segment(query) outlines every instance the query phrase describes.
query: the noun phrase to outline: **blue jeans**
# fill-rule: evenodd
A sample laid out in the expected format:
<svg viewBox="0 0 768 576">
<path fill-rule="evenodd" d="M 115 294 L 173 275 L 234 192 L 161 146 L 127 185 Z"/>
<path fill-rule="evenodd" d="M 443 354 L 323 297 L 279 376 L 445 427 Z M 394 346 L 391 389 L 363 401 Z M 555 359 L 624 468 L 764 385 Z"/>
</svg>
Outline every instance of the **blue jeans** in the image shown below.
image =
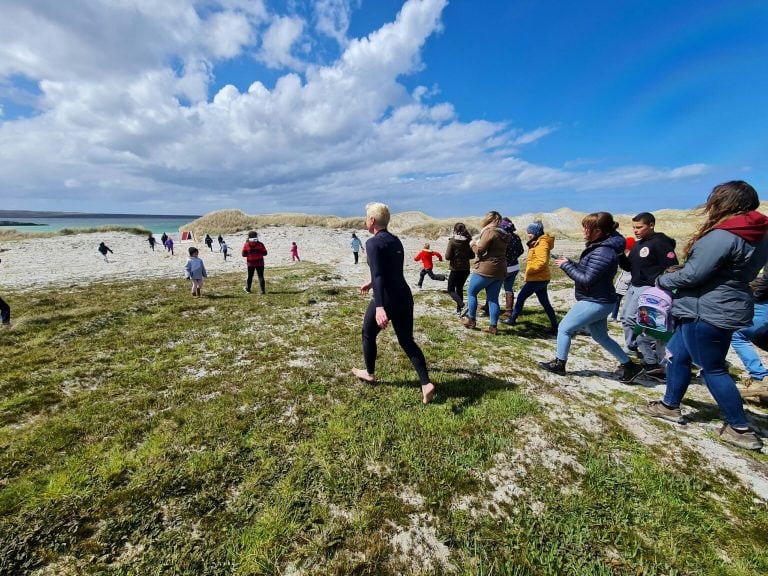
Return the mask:
<svg viewBox="0 0 768 576">
<path fill-rule="evenodd" d="M 751 341 L 756 330 L 768 324 L 768 302 L 763 302 L 759 303 L 755 303 L 753 322 L 751 326 L 739 330 L 734 333 L 732 338 L 731 345 L 743 363 L 749 374 L 750 378 L 757 380 L 762 380 L 768 376 L 768 371 L 762 363 Z"/>
<path fill-rule="evenodd" d="M 478 302 L 477 297 L 480 292 L 485 289 L 489 307 L 489 324 L 496 327 L 500 313 L 498 298 L 502 283 L 502 279 L 498 279 L 482 276 L 476 273 L 472 273 L 470 277 L 468 289 L 468 311 L 467 316 L 471 319 L 475 319 L 476 315 Z"/>
<path fill-rule="evenodd" d="M 727 423 L 736 428 L 745 428 L 749 426 L 744 410 L 742 400 L 733 380 L 728 373 L 725 360 L 731 341 L 732 331 L 716 327 L 702 320 L 682 319 L 667 347 L 671 360 L 667 368 L 666 391 L 662 402 L 671 407 L 679 407 L 690 383 L 692 362 L 701 367 L 702 376 L 710 393 L 713 397 L 721 410 Z"/>
<path fill-rule="evenodd" d="M 553 308 L 548 297 L 547 287 L 550 281 L 525 281 L 518 293 L 514 309 L 510 320 L 515 321 L 521 313 L 526 299 L 533 294 L 535 294 L 548 317 L 553 329 L 557 329 L 557 319 Z"/>
<path fill-rule="evenodd" d="M 557 341 L 557 358 L 563 361 L 567 360 L 572 338 L 581 328 L 587 328 L 593 340 L 599 344 L 623 365 L 631 360 L 619 344 L 608 335 L 607 326 L 607 318 L 614 308 L 614 303 L 599 303 L 583 300 L 576 302 L 561 321 L 558 328 Z"/>
</svg>

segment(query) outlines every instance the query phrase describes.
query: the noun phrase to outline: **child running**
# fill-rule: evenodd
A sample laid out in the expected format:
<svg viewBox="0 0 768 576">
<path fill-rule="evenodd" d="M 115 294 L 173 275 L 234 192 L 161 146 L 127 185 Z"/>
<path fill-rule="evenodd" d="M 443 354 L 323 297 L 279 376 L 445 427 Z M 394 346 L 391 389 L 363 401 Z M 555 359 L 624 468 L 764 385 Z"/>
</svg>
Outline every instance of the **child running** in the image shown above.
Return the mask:
<svg viewBox="0 0 768 576">
<path fill-rule="evenodd" d="M 443 257 L 439 252 L 430 250 L 430 243 L 425 243 L 422 251 L 421 251 L 414 257 L 414 261 L 421 261 L 423 266 L 419 278 L 417 285 L 419 288 L 423 288 L 423 283 L 424 277 L 428 275 L 432 279 L 438 281 L 446 281 L 446 276 L 442 274 L 434 274 L 433 269 L 433 257 L 437 257 L 440 262 L 443 262 Z"/>
<path fill-rule="evenodd" d="M 199 250 L 195 247 L 188 247 L 189 257 L 185 266 L 185 277 L 191 280 L 192 291 L 191 292 L 193 297 L 200 297 L 203 283 L 203 278 L 207 278 L 207 272 L 204 263 L 199 257 Z"/>
<path fill-rule="evenodd" d="M 292 261 L 300 261 L 300 258 L 298 254 L 298 247 L 295 241 L 291 244 L 290 252 Z"/>
</svg>

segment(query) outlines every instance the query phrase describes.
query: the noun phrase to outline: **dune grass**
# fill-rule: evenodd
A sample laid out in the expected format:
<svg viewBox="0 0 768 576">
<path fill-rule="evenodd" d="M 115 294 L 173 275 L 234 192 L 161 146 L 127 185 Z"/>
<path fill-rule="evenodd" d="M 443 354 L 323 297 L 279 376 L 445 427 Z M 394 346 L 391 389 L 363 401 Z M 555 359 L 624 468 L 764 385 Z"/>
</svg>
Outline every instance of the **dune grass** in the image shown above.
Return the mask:
<svg viewBox="0 0 768 576">
<path fill-rule="evenodd" d="M 15 328 L 0 333 L 0 573 L 144 575 L 293 574 L 480 574 L 485 575 L 684 574 L 755 575 L 768 573 L 768 510 L 727 471 L 706 472 L 699 454 L 679 443 L 665 447 L 643 445 L 620 424 L 611 405 L 567 402 L 557 415 L 540 396 L 562 393 L 535 369 L 535 351 L 555 347 L 542 333 L 545 317 L 533 307 L 519 330 L 494 338 L 460 328 L 447 295 L 433 290 L 417 293 L 416 331 L 440 390 L 434 404 L 422 408 L 415 374 L 389 331 L 380 336 L 379 384 L 373 388 L 351 379 L 349 369 L 360 364 L 360 321 L 367 301 L 322 267 L 304 262 L 292 267 L 267 269 L 267 296 L 243 294 L 240 274 L 208 279 L 201 299 L 192 299 L 183 280 L 96 284 L 59 291 L 39 290 L 4 293 L 16 311 Z M 578 427 L 563 414 L 588 414 L 598 425 Z M 755 464 L 765 466 L 765 456 L 755 454 Z"/>
<path fill-rule="evenodd" d="M 124 226 L 108 225 L 104 226 L 83 228 L 64 228 L 56 231 L 42 232 L 25 232 L 14 229 L 6 229 L 0 230 L 0 240 L 18 240 L 32 238 L 47 238 L 59 236 L 67 236 L 90 233 L 105 232 L 123 232 L 143 236 L 149 235 L 150 231 L 140 226 Z"/>
</svg>

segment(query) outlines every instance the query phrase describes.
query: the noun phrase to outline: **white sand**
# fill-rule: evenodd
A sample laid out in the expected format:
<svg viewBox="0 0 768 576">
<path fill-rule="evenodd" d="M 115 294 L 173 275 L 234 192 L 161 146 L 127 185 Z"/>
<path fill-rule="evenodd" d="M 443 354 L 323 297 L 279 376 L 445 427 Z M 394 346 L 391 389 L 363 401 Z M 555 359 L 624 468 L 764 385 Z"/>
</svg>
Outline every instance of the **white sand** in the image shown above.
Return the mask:
<svg viewBox="0 0 768 576">
<path fill-rule="evenodd" d="M 0 287 L 18 289 L 55 285 L 60 286 L 82 285 L 102 281 L 154 278 L 182 278 L 188 247 L 194 245 L 199 249 L 210 277 L 222 272 L 245 271 L 246 267 L 241 251 L 246 237 L 246 232 L 224 237 L 228 244 L 230 257 L 225 262 L 215 239 L 211 253 L 202 241 L 192 243 L 176 241 L 173 256 L 158 243 L 153 252 L 144 236 L 118 232 L 106 232 L 9 241 L 0 243 Z M 330 272 L 340 275 L 344 285 L 357 286 L 369 280 L 369 271 L 362 251 L 359 265 L 354 265 L 350 244 L 352 230 L 283 226 L 261 228 L 259 234 L 269 253 L 265 260 L 265 267 L 291 265 L 290 248 L 292 240 L 298 243 L 300 259 L 309 262 L 330 265 Z M 406 276 L 412 287 L 416 286 L 421 265 L 413 260 L 426 240 L 422 238 L 400 236 L 406 250 Z M 557 242 L 567 255 L 578 255 L 578 244 L 572 241 Z M 444 253 L 448 239 L 444 237 L 430 242 L 432 249 Z M 115 254 L 108 254 L 108 264 L 96 249 L 102 240 Z M 434 281 L 426 277 L 423 289 L 445 289 L 445 283 Z M 435 261 L 435 272 L 448 274 L 448 265 Z M 364 244 L 369 235 L 365 230 L 357 230 L 357 235 Z"/>
</svg>

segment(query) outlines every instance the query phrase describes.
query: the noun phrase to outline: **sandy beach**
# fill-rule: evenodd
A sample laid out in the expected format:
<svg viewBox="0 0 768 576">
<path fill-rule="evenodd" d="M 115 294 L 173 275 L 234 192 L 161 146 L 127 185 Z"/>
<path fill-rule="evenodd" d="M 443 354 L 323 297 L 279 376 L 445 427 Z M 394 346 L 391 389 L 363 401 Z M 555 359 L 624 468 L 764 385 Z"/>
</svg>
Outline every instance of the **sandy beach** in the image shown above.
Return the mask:
<svg viewBox="0 0 768 576">
<path fill-rule="evenodd" d="M 245 275 L 246 267 L 241 251 L 247 234 L 243 232 L 225 237 L 231 254 L 226 263 L 215 239 L 212 253 L 203 242 L 176 242 L 173 256 L 158 243 L 153 253 L 145 237 L 123 232 L 94 233 L 5 241 L 0 244 L 0 288 L 19 290 L 52 286 L 64 287 L 89 284 L 93 282 L 153 278 L 182 278 L 189 246 L 196 245 L 210 275 L 240 271 Z M 360 253 L 360 264 L 354 265 L 350 244 L 352 230 L 305 227 L 282 226 L 264 228 L 258 231 L 269 252 L 265 262 L 267 268 L 292 265 L 290 254 L 291 241 L 297 242 L 301 260 L 326 265 L 340 277 L 339 285 L 358 286 L 368 280 L 369 273 L 364 254 Z M 412 258 L 421 250 L 426 238 L 400 235 L 406 251 L 405 275 L 415 290 L 421 265 Z M 558 240 L 555 252 L 577 256 L 581 248 L 579 243 L 572 240 Z M 444 253 L 449 238 L 445 237 L 430 242 L 432 249 Z M 113 250 L 106 263 L 96 248 L 103 241 Z M 424 289 L 444 289 L 446 284 L 425 278 Z M 448 272 L 447 264 L 436 262 L 436 272 Z M 369 234 L 358 229 L 357 234 L 364 244 Z"/>
</svg>

